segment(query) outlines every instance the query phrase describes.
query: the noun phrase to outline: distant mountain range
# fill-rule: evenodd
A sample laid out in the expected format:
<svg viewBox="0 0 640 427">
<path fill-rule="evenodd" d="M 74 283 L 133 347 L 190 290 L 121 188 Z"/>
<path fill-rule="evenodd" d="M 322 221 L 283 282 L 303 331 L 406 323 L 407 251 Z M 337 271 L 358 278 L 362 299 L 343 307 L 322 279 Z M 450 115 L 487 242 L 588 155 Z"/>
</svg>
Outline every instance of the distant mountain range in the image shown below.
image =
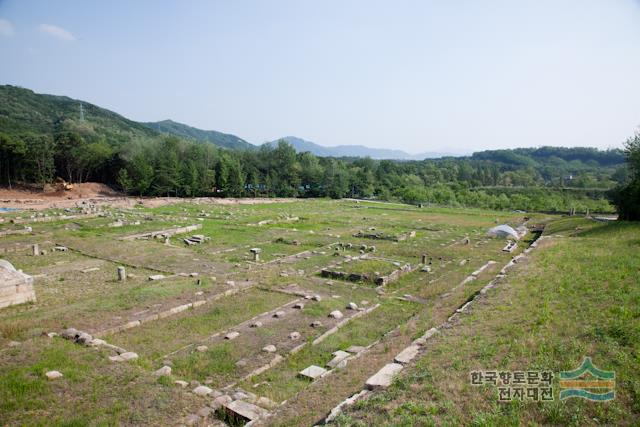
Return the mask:
<svg viewBox="0 0 640 427">
<path fill-rule="evenodd" d="M 259 145 L 255 145 L 237 136 L 212 130 L 203 130 L 170 120 L 154 122 L 138 122 L 130 120 L 116 113 L 84 101 L 74 99 L 64 96 L 38 94 L 28 89 L 9 85 L 0 85 L 0 133 L 19 135 L 30 134 L 53 134 L 59 121 L 69 121 L 77 124 L 77 129 L 88 138 L 103 138 L 111 142 L 123 143 L 139 137 L 153 137 L 162 134 L 168 134 L 205 143 L 210 143 L 227 149 L 246 150 L 258 149 Z M 360 145 L 344 145 L 327 147 L 293 136 L 281 138 L 289 143 L 299 152 L 310 152 L 318 156 L 345 157 L 370 157 L 376 159 L 411 160 L 452 156 L 448 153 L 428 152 L 412 155 L 400 150 L 371 148 Z M 277 145 L 277 140 L 264 144 Z"/>
<path fill-rule="evenodd" d="M 400 150 L 372 148 L 360 145 L 342 145 L 330 147 L 323 146 L 294 136 L 289 136 L 273 141 L 264 143 L 272 146 L 276 146 L 279 140 L 283 140 L 291 145 L 299 152 L 310 152 L 315 155 L 326 157 L 370 157 L 374 159 L 407 160 L 421 160 L 427 158 L 435 158 L 455 156 L 449 153 L 426 152 L 413 155 Z"/>
</svg>

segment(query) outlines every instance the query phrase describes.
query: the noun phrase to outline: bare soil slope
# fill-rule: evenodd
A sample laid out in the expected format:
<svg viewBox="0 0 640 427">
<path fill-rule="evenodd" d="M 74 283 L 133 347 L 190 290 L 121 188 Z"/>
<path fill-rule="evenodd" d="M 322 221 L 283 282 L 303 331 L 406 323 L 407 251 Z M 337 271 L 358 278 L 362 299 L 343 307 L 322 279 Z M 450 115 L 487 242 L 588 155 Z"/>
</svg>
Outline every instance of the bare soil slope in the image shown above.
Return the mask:
<svg viewBox="0 0 640 427">
<path fill-rule="evenodd" d="M 201 198 L 187 199 L 172 197 L 152 197 L 148 198 L 136 197 L 128 197 L 104 184 L 89 182 L 88 183 L 74 184 L 72 189 L 68 190 L 40 191 L 25 187 L 15 187 L 11 189 L 4 187 L 0 187 L 0 208 L 10 208 L 40 210 L 52 208 L 64 208 L 73 207 L 84 201 L 102 205 L 106 204 L 120 208 L 127 208 L 140 204 L 150 207 L 158 207 L 188 201 L 193 201 L 197 203 L 235 205 L 240 204 L 255 204 L 289 202 L 297 199 L 275 198 L 244 198 L 240 199 L 230 198 Z"/>
</svg>

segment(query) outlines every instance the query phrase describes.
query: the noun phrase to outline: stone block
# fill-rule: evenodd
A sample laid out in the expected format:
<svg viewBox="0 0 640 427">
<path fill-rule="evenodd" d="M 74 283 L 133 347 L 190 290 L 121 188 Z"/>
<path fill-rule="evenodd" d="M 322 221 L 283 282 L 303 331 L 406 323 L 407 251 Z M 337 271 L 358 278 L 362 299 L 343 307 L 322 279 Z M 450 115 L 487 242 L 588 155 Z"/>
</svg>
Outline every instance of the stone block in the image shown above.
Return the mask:
<svg viewBox="0 0 640 427">
<path fill-rule="evenodd" d="M 236 331 L 232 331 L 232 332 L 227 333 L 224 338 L 227 340 L 232 340 L 236 338 L 240 335 L 240 333 Z"/>
<path fill-rule="evenodd" d="M 375 374 L 366 381 L 367 388 L 371 390 L 388 388 L 391 384 L 395 376 L 403 369 L 403 365 L 396 363 L 391 363 L 386 365 L 382 368 Z"/>
<path fill-rule="evenodd" d="M 193 393 L 199 396 L 206 396 L 210 394 L 213 390 L 210 388 L 209 387 L 200 385 L 193 389 Z"/>
<path fill-rule="evenodd" d="M 16 270 L 10 262 L 4 260 L 0 260 L 0 308 L 23 303 L 36 301 L 35 291 L 33 285 L 33 277 Z"/>
<path fill-rule="evenodd" d="M 312 365 L 308 367 L 299 372 L 299 376 L 300 376 L 314 380 L 320 377 L 327 372 L 327 370 L 321 367 L 314 365 Z"/>
<path fill-rule="evenodd" d="M 403 364 L 406 364 L 410 362 L 419 354 L 420 346 L 416 344 L 412 344 L 400 352 L 394 359 L 395 362 Z"/>
<path fill-rule="evenodd" d="M 63 377 L 63 374 L 58 371 L 54 371 L 56 370 L 52 371 L 48 371 L 45 375 L 49 380 L 54 380 Z"/>
<path fill-rule="evenodd" d="M 232 425 L 239 423 L 251 422 L 267 415 L 268 411 L 254 404 L 241 400 L 236 400 L 223 405 L 226 417 L 231 419 Z"/>
<path fill-rule="evenodd" d="M 347 352 L 339 350 L 333 353 L 334 357 L 332 360 L 327 363 L 327 366 L 331 368 L 335 368 L 336 367 L 342 362 L 346 359 L 351 356 L 351 354 Z"/>
</svg>

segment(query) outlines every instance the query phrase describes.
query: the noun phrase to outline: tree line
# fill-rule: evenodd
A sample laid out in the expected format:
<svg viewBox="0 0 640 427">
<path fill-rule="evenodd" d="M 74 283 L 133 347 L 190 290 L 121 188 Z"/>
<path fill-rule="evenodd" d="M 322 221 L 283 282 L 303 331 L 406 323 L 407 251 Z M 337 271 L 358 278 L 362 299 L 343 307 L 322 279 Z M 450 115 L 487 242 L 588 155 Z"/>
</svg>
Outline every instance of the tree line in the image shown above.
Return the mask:
<svg viewBox="0 0 640 427">
<path fill-rule="evenodd" d="M 548 154 L 551 159 L 540 159 L 540 154 L 526 149 L 478 153 L 470 157 L 412 161 L 375 160 L 368 158 L 324 158 L 308 153 L 297 153 L 293 147 L 282 141 L 275 148 L 265 145 L 255 150 L 227 150 L 208 144 L 167 135 L 159 136 L 138 136 L 120 139 L 93 132 L 90 124 L 62 118 L 55 126 L 54 134 L 0 133 L 0 184 L 9 185 L 20 183 L 47 183 L 59 176 L 70 182 L 94 181 L 109 184 L 130 195 L 191 197 L 198 196 L 241 197 L 354 197 L 456 206 L 547 211 L 565 211 L 571 209 L 598 211 L 612 211 L 604 191 L 629 180 L 630 174 L 628 168 L 611 163 L 612 153 L 592 151 L 574 153 L 569 149 Z M 589 155 L 588 159 L 581 159 L 575 155 Z M 596 190 L 589 193 L 578 189 Z"/>
</svg>

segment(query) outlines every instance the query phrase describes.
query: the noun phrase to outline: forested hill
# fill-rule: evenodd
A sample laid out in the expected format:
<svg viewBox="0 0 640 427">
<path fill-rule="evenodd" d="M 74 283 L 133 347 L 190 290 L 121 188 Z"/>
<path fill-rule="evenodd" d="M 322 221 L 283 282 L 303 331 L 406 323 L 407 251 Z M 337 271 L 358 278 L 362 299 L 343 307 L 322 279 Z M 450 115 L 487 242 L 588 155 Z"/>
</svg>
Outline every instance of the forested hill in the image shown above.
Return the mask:
<svg viewBox="0 0 640 427">
<path fill-rule="evenodd" d="M 183 138 L 190 139 L 201 142 L 208 142 L 221 147 L 229 149 L 254 149 L 257 147 L 234 135 L 211 130 L 203 130 L 170 120 L 142 123 L 146 126 L 158 132 L 175 135 Z"/>
<path fill-rule="evenodd" d="M 127 119 L 116 113 L 89 103 L 64 96 L 38 94 L 28 89 L 7 85 L 0 85 L 0 132 L 6 135 L 52 135 L 62 126 L 77 129 L 90 139 L 104 138 L 112 142 L 127 142 L 137 138 L 155 137 L 162 133 L 166 133 L 201 142 L 208 142 L 223 148 L 236 149 L 253 149 L 257 147 L 236 136 L 215 131 L 205 131 L 169 120 L 157 122 L 141 123 Z"/>
<path fill-rule="evenodd" d="M 524 148 L 497 150 L 490 150 L 474 153 L 471 157 L 476 160 L 487 160 L 515 166 L 534 167 L 545 164 L 549 166 L 559 165 L 563 165 L 567 162 L 579 162 L 584 164 L 604 166 L 604 167 L 620 165 L 625 162 L 624 152 L 620 149 L 600 150 L 588 147 L 579 147 L 571 148 L 546 146 L 538 148 Z"/>
<path fill-rule="evenodd" d="M 125 142 L 137 137 L 150 137 L 156 135 L 156 132 L 137 122 L 127 119 L 116 113 L 89 103 L 62 96 L 38 94 L 28 89 L 7 85 L 0 85 L 0 132 L 8 136 L 28 135 L 32 136 L 53 135 L 64 123 L 75 126 L 88 137 L 95 138 L 105 138 L 111 141 Z M 84 120 L 80 120 L 83 113 Z"/>
</svg>

